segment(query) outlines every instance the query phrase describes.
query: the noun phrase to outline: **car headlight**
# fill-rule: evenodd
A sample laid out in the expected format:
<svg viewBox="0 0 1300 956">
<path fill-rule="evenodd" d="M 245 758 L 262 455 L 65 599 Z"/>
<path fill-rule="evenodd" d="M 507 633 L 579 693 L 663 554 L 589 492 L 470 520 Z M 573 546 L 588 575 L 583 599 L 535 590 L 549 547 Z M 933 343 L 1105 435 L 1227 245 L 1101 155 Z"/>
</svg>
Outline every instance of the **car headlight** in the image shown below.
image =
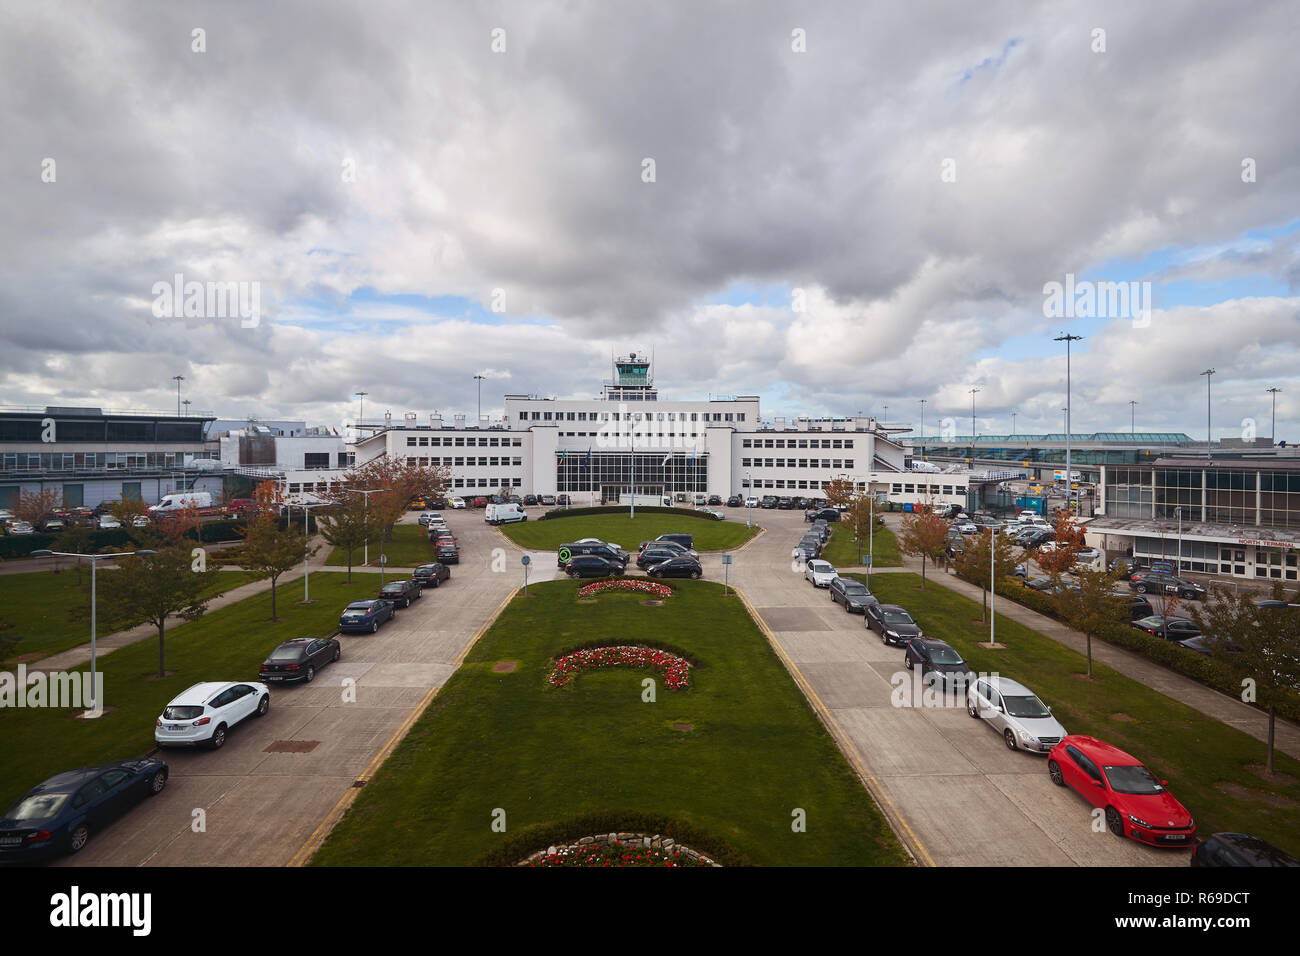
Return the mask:
<svg viewBox="0 0 1300 956">
<path fill-rule="evenodd" d="M 1129 820 L 1135 824 L 1147 828 L 1152 828 L 1152 825 L 1141 819 L 1131 814 L 1128 814 Z"/>
<path fill-rule="evenodd" d="M 1023 742 L 1030 743 L 1037 743 L 1039 739 L 1025 730 L 1022 729 L 1018 731 L 1018 735 Z"/>
<path fill-rule="evenodd" d="M 899 638 L 901 636 L 897 632 L 890 630 L 886 632 L 889 637 L 895 638 Z"/>
</svg>

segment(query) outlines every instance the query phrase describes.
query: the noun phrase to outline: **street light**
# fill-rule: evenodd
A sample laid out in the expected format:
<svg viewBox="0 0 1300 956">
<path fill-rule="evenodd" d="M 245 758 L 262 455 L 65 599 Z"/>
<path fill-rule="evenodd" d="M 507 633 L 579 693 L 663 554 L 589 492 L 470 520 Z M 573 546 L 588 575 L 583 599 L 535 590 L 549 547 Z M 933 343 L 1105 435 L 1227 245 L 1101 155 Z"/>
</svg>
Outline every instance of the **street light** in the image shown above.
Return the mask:
<svg viewBox="0 0 1300 956">
<path fill-rule="evenodd" d="M 309 531 L 308 526 L 308 513 L 311 508 L 328 506 L 328 503 L 317 502 L 300 504 L 287 503 L 286 507 L 290 513 L 295 506 L 304 509 L 304 567 L 305 571 L 304 582 L 305 586 L 304 595 L 304 604 L 310 603 L 309 594 L 309 576 L 310 570 L 307 549 Z"/>
<path fill-rule="evenodd" d="M 393 490 L 388 488 L 364 490 L 347 488 L 347 492 L 362 494 L 365 498 L 365 512 L 368 517 L 368 503 L 369 495 Z M 364 549 L 363 563 L 368 567 L 368 542 L 369 534 L 367 534 Z M 381 557 L 382 555 L 382 539 L 381 541 Z M 382 566 L 381 568 L 381 579 L 382 577 Z"/>
<path fill-rule="evenodd" d="M 751 502 L 754 496 L 753 491 L 752 472 L 746 472 L 749 490 L 745 500 L 747 516 L 747 528 L 752 528 L 752 515 Z"/>
<path fill-rule="evenodd" d="M 481 421 L 481 382 L 486 377 L 480 374 L 476 374 L 474 378 L 477 384 L 478 396 L 477 419 L 476 417 L 475 427 L 478 427 Z"/>
<path fill-rule="evenodd" d="M 1265 391 L 1272 394 L 1272 423 L 1270 437 L 1270 444 L 1276 446 L 1276 436 L 1275 432 L 1276 426 L 1276 394 L 1282 390 L 1280 387 L 1270 387 Z"/>
<path fill-rule="evenodd" d="M 1206 376 L 1207 380 L 1207 459 L 1212 459 L 1211 443 L 1212 439 L 1211 394 L 1211 385 L 1212 377 L 1216 370 L 1212 367 L 1199 374 Z"/>
<path fill-rule="evenodd" d="M 970 389 L 971 401 L 971 457 L 972 471 L 974 466 L 975 454 L 975 394 L 983 389 L 978 386 L 974 386 Z"/>
<path fill-rule="evenodd" d="M 1074 335 L 1062 332 L 1054 341 L 1065 341 L 1067 348 L 1067 400 L 1065 432 L 1066 436 L 1066 499 L 1067 511 L 1071 510 L 1070 505 L 1072 487 L 1071 444 L 1071 422 L 1070 418 L 1071 394 L 1071 343 L 1082 339 L 1082 336 Z"/>
<path fill-rule="evenodd" d="M 181 383 L 184 379 L 182 375 L 177 375 L 172 377 L 177 384 L 177 417 L 180 417 L 181 413 Z"/>
<path fill-rule="evenodd" d="M 1135 400 L 1130 400 L 1129 403 L 1131 407 L 1131 436 L 1135 434 L 1135 406 L 1139 403 Z"/>
<path fill-rule="evenodd" d="M 96 643 L 97 635 L 96 619 L 97 603 L 96 574 L 97 562 L 101 560 L 127 556 L 144 556 L 157 554 L 155 550 L 145 549 L 132 552 L 87 555 L 54 551 L 46 549 L 37 549 L 29 553 L 34 557 L 63 556 L 89 560 L 92 566 L 92 593 L 90 622 L 91 626 L 91 691 L 93 695 L 96 684 L 96 662 L 97 654 Z M 95 703 L 92 698 L 91 711 L 96 710 Z M 98 716 L 87 712 L 87 717 Z"/>
<path fill-rule="evenodd" d="M 357 432 L 357 437 L 360 438 L 360 424 L 364 419 L 364 397 L 369 393 L 365 391 L 360 391 L 353 393 L 360 398 L 360 408 L 357 421 L 358 425 Z"/>
<path fill-rule="evenodd" d="M 923 459 L 925 456 L 925 407 L 927 400 L 923 398 L 919 402 L 921 406 L 921 453 Z"/>
<path fill-rule="evenodd" d="M 1013 408 L 1012 413 L 1013 422 L 1012 437 L 1016 434 L 1016 421 L 1017 413 Z"/>
<path fill-rule="evenodd" d="M 1180 506 L 1175 508 L 1175 514 L 1178 520 L 1178 559 L 1177 564 L 1178 574 L 1182 574 L 1182 516 L 1183 508 Z"/>
</svg>

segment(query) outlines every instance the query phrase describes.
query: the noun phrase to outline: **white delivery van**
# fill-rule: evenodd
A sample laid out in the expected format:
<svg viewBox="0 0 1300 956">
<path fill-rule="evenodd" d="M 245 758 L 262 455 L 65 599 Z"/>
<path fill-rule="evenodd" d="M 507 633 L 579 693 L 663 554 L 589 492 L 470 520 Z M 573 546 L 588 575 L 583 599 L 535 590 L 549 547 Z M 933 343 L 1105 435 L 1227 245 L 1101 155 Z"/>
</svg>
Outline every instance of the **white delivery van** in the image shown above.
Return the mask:
<svg viewBox="0 0 1300 956">
<path fill-rule="evenodd" d="M 516 503 L 493 504 L 489 503 L 485 510 L 485 522 L 494 525 L 524 521 L 527 521 L 527 516 L 520 504 Z"/>
<path fill-rule="evenodd" d="M 149 513 L 162 513 L 185 510 L 189 508 L 202 509 L 213 507 L 213 501 L 211 492 L 188 492 L 186 493 L 174 493 L 163 496 L 159 503 L 148 508 Z"/>
</svg>

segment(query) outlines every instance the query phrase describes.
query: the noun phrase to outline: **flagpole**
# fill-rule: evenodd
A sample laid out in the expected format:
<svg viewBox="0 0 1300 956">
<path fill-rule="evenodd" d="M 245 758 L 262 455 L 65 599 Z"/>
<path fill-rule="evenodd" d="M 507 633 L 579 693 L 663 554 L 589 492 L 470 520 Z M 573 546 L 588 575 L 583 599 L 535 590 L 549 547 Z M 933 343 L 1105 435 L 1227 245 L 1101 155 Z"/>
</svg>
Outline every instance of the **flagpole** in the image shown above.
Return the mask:
<svg viewBox="0 0 1300 956">
<path fill-rule="evenodd" d="M 635 431 L 630 429 L 631 454 L 633 458 L 632 469 L 631 510 L 630 515 L 631 519 L 635 520 L 635 499 L 636 495 L 635 486 L 636 472 L 635 449 Z"/>
</svg>

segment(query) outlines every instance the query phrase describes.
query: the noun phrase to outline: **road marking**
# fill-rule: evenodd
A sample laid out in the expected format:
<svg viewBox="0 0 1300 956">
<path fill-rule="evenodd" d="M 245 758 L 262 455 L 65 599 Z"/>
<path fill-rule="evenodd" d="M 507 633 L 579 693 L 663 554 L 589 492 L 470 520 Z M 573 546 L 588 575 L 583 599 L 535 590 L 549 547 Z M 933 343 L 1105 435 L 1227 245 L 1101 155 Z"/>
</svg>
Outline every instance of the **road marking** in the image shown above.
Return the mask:
<svg viewBox="0 0 1300 956">
<path fill-rule="evenodd" d="M 913 859 L 925 866 L 936 866 L 934 861 L 901 812 L 888 797 L 879 781 L 866 766 L 855 746 L 843 731 L 822 701 L 743 591 L 733 586 L 752 618 L 767 638 L 817 713 L 839 744 L 840 748 L 883 811 L 892 828 Z"/>
<path fill-rule="evenodd" d="M 363 772 L 348 789 L 286 866 L 291 867 L 305 866 L 356 798 L 362 788 L 354 784 L 368 782 L 422 714 L 444 684 L 431 688 L 424 698 L 407 716 Z M 470 649 L 494 622 L 510 601 L 520 592 L 517 588 L 508 593 L 455 657 L 453 671 L 448 680 L 458 671 Z"/>
</svg>

